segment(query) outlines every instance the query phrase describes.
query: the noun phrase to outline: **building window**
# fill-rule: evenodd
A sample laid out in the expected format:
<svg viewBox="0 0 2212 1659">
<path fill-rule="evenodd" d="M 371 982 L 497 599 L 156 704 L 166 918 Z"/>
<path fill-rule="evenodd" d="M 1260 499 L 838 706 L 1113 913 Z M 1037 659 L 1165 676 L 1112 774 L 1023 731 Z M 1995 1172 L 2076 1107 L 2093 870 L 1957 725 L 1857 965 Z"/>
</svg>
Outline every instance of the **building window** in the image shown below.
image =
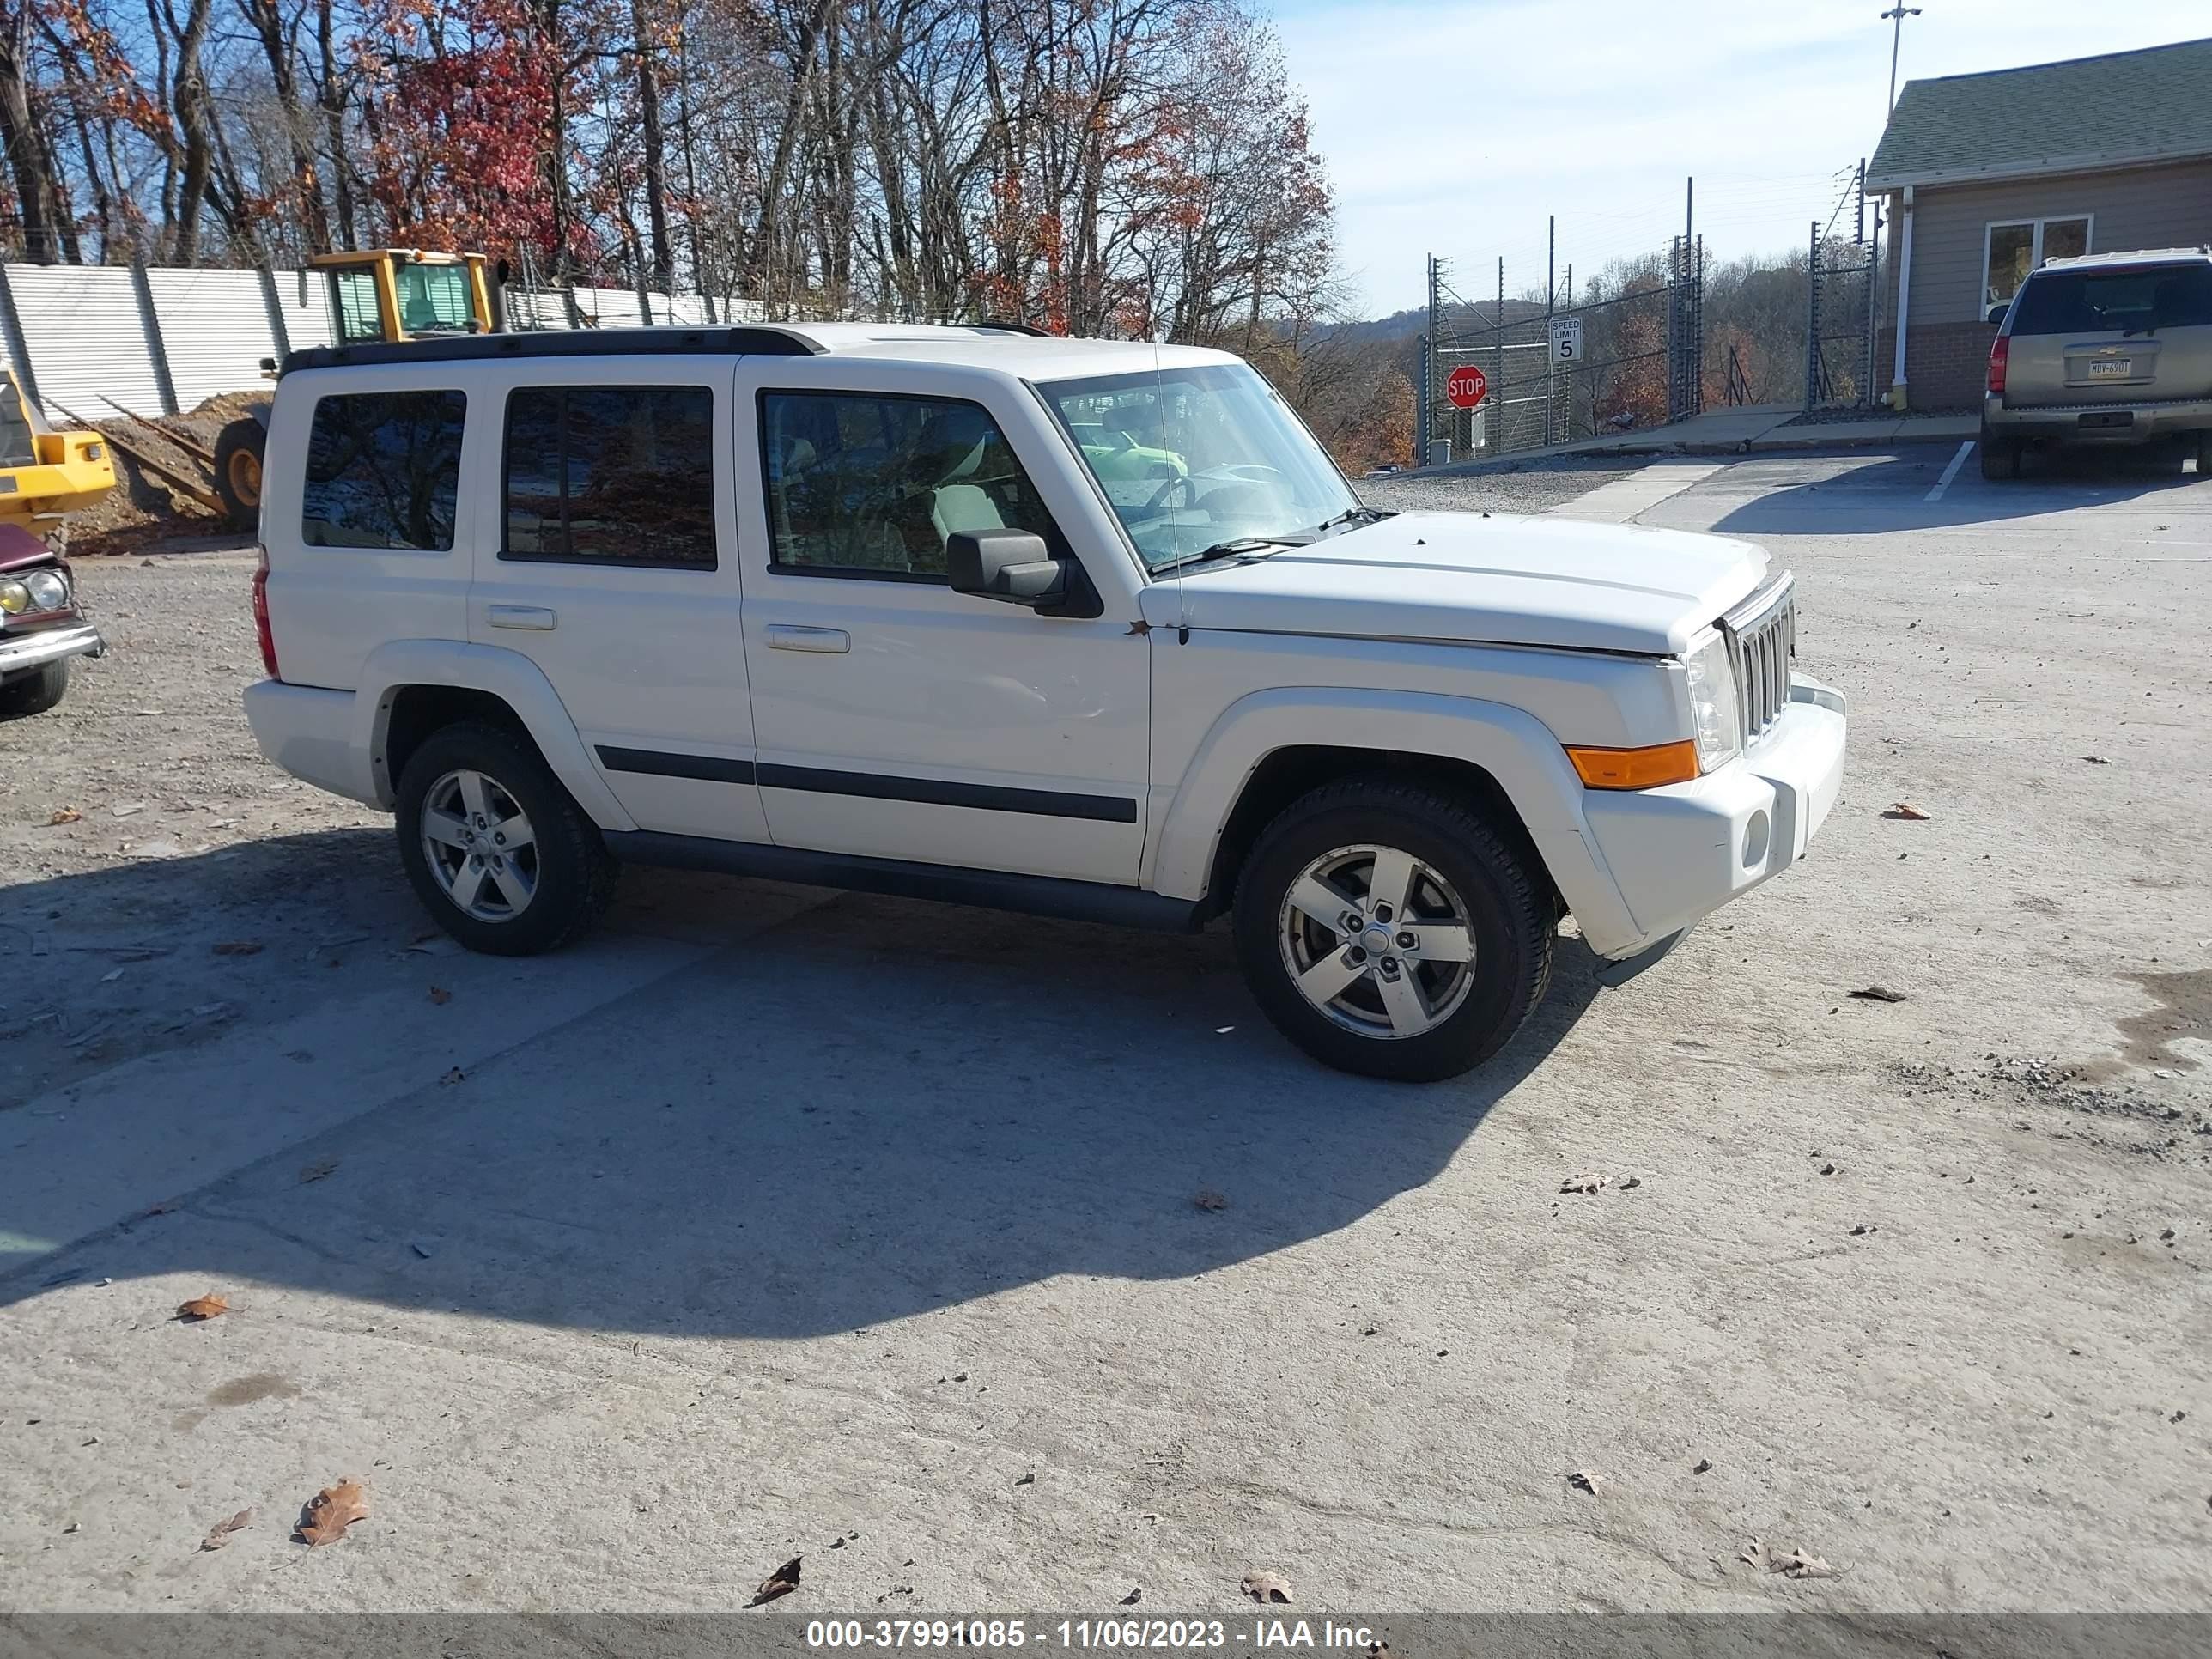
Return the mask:
<svg viewBox="0 0 2212 1659">
<path fill-rule="evenodd" d="M 321 397 L 315 404 L 303 488 L 302 538 L 310 546 L 446 552 L 453 546 L 458 477 L 466 398 L 459 391 L 410 391 Z"/>
<path fill-rule="evenodd" d="M 1050 517 L 994 420 L 977 404 L 915 397 L 763 392 L 761 428 L 773 568 L 782 571 L 944 581 L 945 540 L 956 532 L 1012 527 L 1056 539 Z"/>
<path fill-rule="evenodd" d="M 707 570 L 716 568 L 713 474 L 712 391 L 705 386 L 573 386 L 518 388 L 509 394 L 507 412 L 503 560 L 599 563 Z"/>
<path fill-rule="evenodd" d="M 1986 234 L 1983 305 L 1985 309 L 2008 303 L 2027 275 L 2047 259 L 2077 257 L 2089 252 L 2092 220 L 2087 215 L 1989 224 Z"/>
</svg>

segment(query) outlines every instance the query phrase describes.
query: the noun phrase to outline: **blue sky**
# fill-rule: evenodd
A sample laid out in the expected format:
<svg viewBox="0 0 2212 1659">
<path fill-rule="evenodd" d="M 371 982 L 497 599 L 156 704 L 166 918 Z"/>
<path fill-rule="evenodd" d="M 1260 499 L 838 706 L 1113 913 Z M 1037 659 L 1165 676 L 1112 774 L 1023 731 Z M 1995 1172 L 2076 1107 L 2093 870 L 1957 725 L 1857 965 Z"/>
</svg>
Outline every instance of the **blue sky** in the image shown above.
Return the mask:
<svg viewBox="0 0 2212 1659">
<path fill-rule="evenodd" d="M 1663 244 L 1682 225 L 1685 176 L 1696 177 L 1696 221 L 1714 257 L 1794 247 L 1837 207 L 1844 174 L 1879 141 L 1887 86 L 1892 30 L 1881 0 L 1275 0 L 1291 77 L 1308 98 L 1337 191 L 1339 240 L 1355 313 L 1379 314 L 1422 302 L 1425 256 L 1432 251 L 1452 260 L 1454 285 L 1470 298 L 1495 292 L 1497 258 L 1506 258 L 1508 293 L 1544 285 L 1547 214 L 1559 216 L 1559 258 L 1582 271 Z M 2212 6 L 2197 0 L 1920 0 L 1923 15 L 1905 20 L 1899 79 L 1963 73 L 2144 46 L 2212 33 Z"/>
</svg>

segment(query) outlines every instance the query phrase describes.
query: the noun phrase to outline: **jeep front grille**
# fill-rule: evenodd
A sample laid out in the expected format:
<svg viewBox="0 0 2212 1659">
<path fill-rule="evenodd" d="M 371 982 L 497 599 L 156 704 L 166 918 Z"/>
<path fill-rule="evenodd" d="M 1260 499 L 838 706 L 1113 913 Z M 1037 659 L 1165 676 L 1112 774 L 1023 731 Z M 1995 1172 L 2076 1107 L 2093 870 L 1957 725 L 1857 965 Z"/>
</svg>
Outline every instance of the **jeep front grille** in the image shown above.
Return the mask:
<svg viewBox="0 0 2212 1659">
<path fill-rule="evenodd" d="M 1727 636 L 1738 689 L 1742 740 L 1747 746 L 1759 738 L 1788 708 L 1791 663 L 1795 650 L 1794 577 L 1785 571 L 1721 620 Z"/>
</svg>

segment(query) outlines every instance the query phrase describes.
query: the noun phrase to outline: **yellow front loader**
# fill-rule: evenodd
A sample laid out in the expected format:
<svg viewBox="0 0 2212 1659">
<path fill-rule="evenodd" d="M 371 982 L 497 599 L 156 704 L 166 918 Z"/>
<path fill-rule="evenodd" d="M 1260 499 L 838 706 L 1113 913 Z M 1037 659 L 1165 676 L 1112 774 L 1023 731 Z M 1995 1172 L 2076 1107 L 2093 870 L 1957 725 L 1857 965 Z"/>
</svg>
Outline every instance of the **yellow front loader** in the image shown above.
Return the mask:
<svg viewBox="0 0 2212 1659">
<path fill-rule="evenodd" d="M 98 501 L 112 489 L 117 479 L 106 439 L 98 431 L 54 431 L 49 428 L 37 405 L 26 397 L 12 370 L 0 369 L 0 524 L 14 525 L 43 538 L 63 526 L 64 515 Z"/>
</svg>

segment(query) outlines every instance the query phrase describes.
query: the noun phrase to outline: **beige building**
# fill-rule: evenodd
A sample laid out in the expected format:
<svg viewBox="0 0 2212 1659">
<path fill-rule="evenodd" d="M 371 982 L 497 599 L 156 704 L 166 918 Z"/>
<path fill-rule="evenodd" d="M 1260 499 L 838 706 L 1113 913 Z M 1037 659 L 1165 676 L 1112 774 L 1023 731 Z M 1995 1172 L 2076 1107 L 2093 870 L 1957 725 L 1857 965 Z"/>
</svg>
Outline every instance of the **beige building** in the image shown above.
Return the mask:
<svg viewBox="0 0 2212 1659">
<path fill-rule="evenodd" d="M 1910 82 L 1903 90 L 1866 175 L 1866 193 L 1885 198 L 1890 244 L 1877 373 L 1899 405 L 1929 410 L 1978 406 L 1995 322 L 2028 271 L 2051 257 L 2212 244 L 2212 38 L 2150 49 L 1985 73 Z"/>
</svg>

